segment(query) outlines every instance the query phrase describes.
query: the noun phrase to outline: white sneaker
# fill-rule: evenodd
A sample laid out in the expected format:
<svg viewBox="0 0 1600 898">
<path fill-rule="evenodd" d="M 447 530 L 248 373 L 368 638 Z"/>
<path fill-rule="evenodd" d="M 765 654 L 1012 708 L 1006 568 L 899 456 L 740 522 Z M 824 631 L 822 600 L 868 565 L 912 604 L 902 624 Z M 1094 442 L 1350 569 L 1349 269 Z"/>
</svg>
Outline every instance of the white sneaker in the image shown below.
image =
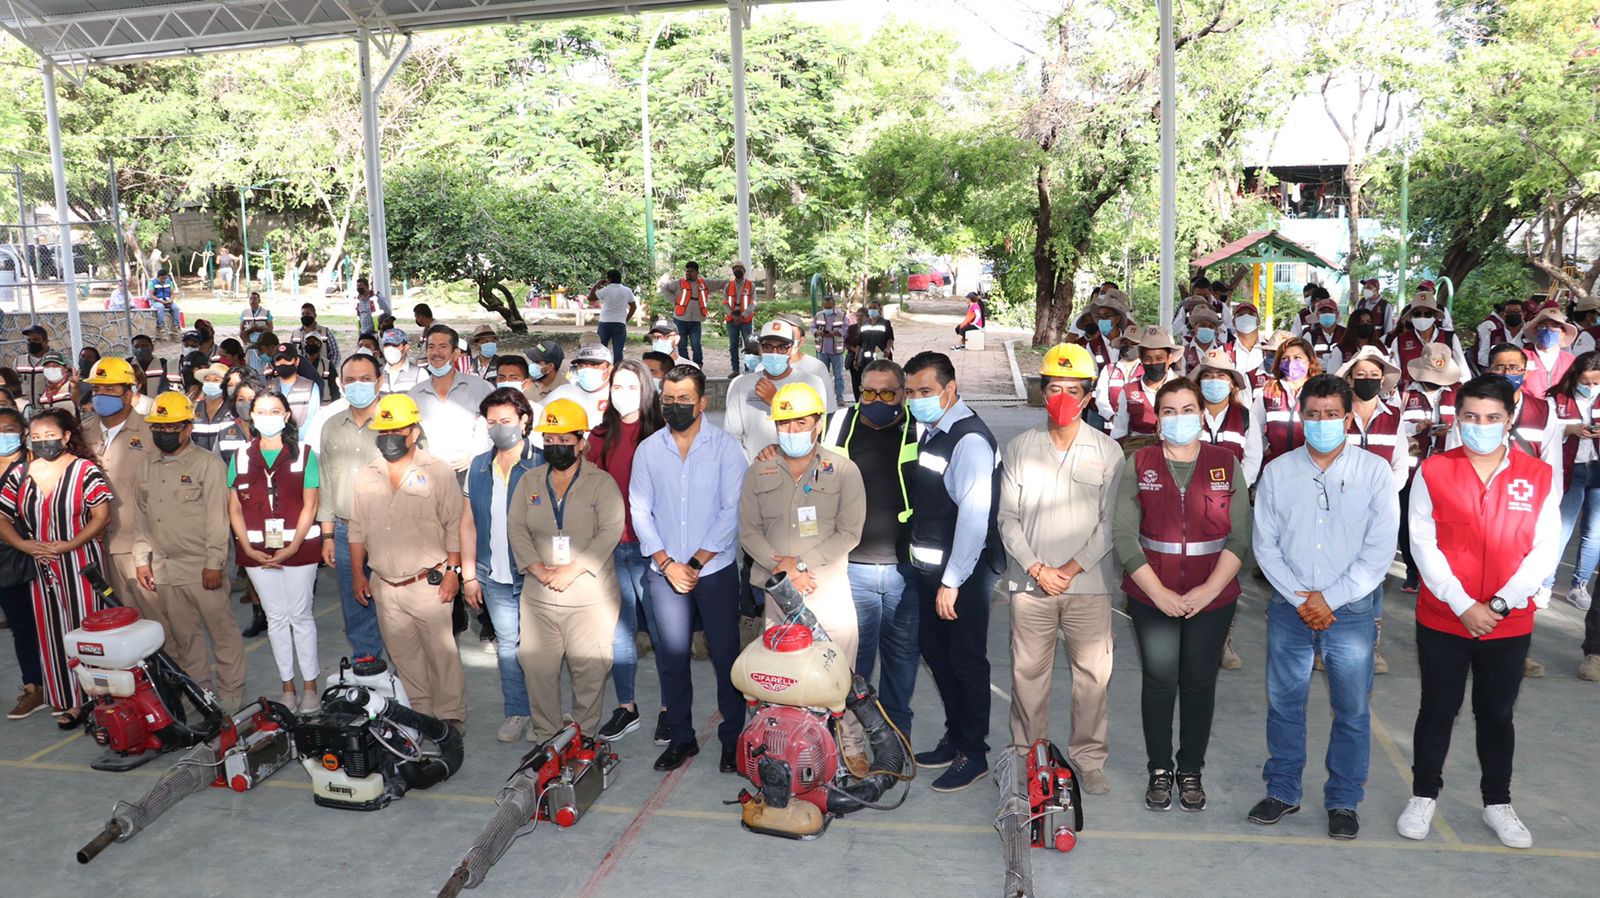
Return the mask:
<svg viewBox="0 0 1600 898">
<path fill-rule="evenodd" d="M 1574 585 L 1568 590 L 1566 598 L 1577 610 L 1586 612 L 1591 608 L 1592 598 L 1586 585 Z"/>
<path fill-rule="evenodd" d="M 298 706 L 299 713 L 304 714 L 311 714 L 320 710 L 320 698 L 317 692 L 313 690 L 307 690 L 302 693 Z"/>
<path fill-rule="evenodd" d="M 482 650 L 485 654 L 493 656 L 498 654 L 498 639 L 494 639 L 481 642 Z"/>
<path fill-rule="evenodd" d="M 1533 843 L 1531 833 L 1520 820 L 1510 804 L 1488 805 L 1483 810 L 1483 820 L 1497 835 L 1502 844 L 1511 848 L 1526 849 L 1532 847 Z"/>
<path fill-rule="evenodd" d="M 1403 837 L 1414 840 L 1422 840 L 1426 838 L 1431 828 L 1431 823 L 1435 813 L 1437 804 L 1436 800 L 1412 796 L 1397 822 L 1397 831 Z"/>
<path fill-rule="evenodd" d="M 505 718 L 497 733 L 497 741 L 504 743 L 514 742 L 521 738 L 529 722 L 530 717 L 515 715 Z"/>
<path fill-rule="evenodd" d="M 1532 597 L 1532 601 L 1535 607 L 1539 610 L 1544 610 L 1548 608 L 1551 601 L 1551 589 L 1548 587 L 1541 586 Z"/>
</svg>

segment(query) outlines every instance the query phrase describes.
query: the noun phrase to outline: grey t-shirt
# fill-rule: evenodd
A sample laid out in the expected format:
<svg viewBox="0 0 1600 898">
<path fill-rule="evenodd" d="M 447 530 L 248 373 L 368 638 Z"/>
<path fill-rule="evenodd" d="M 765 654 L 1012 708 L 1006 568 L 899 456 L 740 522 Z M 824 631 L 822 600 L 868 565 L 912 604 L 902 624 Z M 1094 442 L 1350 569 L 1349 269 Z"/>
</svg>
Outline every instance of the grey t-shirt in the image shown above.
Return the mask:
<svg viewBox="0 0 1600 898">
<path fill-rule="evenodd" d="M 753 461 L 756 454 L 777 441 L 776 424 L 770 420 L 770 405 L 756 394 L 755 386 L 765 374 L 759 372 L 742 374 L 729 384 L 723 428 L 743 447 L 747 460 Z M 786 377 L 772 380 L 778 390 L 791 383 L 808 383 L 827 401 L 832 399 L 831 387 L 821 379 L 792 367 Z"/>
</svg>

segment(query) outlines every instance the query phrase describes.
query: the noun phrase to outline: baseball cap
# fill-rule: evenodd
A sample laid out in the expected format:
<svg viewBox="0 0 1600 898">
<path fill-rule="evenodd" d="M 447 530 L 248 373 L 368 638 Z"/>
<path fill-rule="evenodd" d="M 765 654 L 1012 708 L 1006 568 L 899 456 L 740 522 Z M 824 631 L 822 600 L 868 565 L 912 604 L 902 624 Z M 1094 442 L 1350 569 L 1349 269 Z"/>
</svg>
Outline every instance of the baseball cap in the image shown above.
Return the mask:
<svg viewBox="0 0 1600 898">
<path fill-rule="evenodd" d="M 523 352 L 533 364 L 548 363 L 559 367 L 565 358 L 564 352 L 559 343 L 553 340 L 546 340 L 539 343 L 534 347 Z"/>
<path fill-rule="evenodd" d="M 758 342 L 769 338 L 782 340 L 792 344 L 796 338 L 796 331 L 793 324 L 780 318 L 770 321 L 761 328 L 758 337 Z"/>
<path fill-rule="evenodd" d="M 664 320 L 659 320 L 652 325 L 648 332 L 651 335 L 659 333 L 668 335 L 676 333 L 676 329 L 674 325 Z"/>
<path fill-rule="evenodd" d="M 586 362 L 597 362 L 611 365 L 613 361 L 612 351 L 600 343 L 593 343 L 582 346 L 573 359 L 573 363 Z"/>
<path fill-rule="evenodd" d="M 192 339 L 198 342 L 202 339 L 200 332 L 194 329 L 184 330 L 181 336 L 181 340 L 188 340 Z"/>
<path fill-rule="evenodd" d="M 381 346 L 398 346 L 407 343 L 407 335 L 399 328 L 390 328 L 382 332 L 381 341 Z"/>
<path fill-rule="evenodd" d="M 36 333 L 42 335 L 47 335 L 46 329 L 42 326 L 35 324 L 23 329 L 21 333 L 25 336 L 27 335 Z"/>
</svg>

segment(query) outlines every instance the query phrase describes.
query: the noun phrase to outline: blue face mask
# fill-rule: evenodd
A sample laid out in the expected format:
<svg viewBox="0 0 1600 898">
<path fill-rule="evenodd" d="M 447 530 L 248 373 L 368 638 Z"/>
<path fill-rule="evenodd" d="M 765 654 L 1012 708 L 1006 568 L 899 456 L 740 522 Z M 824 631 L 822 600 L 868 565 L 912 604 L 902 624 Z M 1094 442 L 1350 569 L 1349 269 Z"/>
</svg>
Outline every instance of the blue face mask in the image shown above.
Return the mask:
<svg viewBox="0 0 1600 898">
<path fill-rule="evenodd" d="M 926 424 L 934 424 L 942 418 L 944 412 L 939 395 L 925 397 L 909 398 L 906 403 L 908 412 L 919 422 Z"/>
<path fill-rule="evenodd" d="M 599 368 L 591 367 L 583 367 L 577 369 L 575 374 L 577 385 L 586 392 L 596 392 L 604 385 L 605 381 L 604 375 Z"/>
<path fill-rule="evenodd" d="M 1503 445 L 1505 438 L 1505 424 L 1472 424 L 1464 422 L 1457 422 L 1463 443 L 1472 452 L 1482 455 L 1491 454 Z"/>
<path fill-rule="evenodd" d="M 1306 442 L 1316 452 L 1327 454 L 1339 448 L 1346 440 L 1346 426 L 1343 418 L 1328 420 L 1306 420 L 1303 425 Z"/>
<path fill-rule="evenodd" d="M 356 381 L 343 385 L 344 396 L 352 407 L 364 409 L 371 405 L 377 395 L 376 383 Z"/>
<path fill-rule="evenodd" d="M 651 341 L 651 351 L 670 355 L 672 350 L 672 344 L 670 339 L 660 339 Z"/>
<path fill-rule="evenodd" d="M 283 415 L 267 415 L 265 416 L 258 416 L 252 419 L 252 425 L 261 436 L 271 438 L 281 435 L 285 429 L 287 420 Z"/>
<path fill-rule="evenodd" d="M 114 416 L 122 411 L 126 404 L 122 397 L 97 394 L 92 397 L 92 406 L 97 415 L 103 418 Z"/>
<path fill-rule="evenodd" d="M 745 355 L 743 358 L 743 368 L 745 372 L 755 372 L 761 365 L 761 356 L 757 355 Z"/>
<path fill-rule="evenodd" d="M 812 451 L 814 440 L 813 434 L 809 432 L 790 433 L 781 431 L 777 434 L 779 447 L 783 454 L 791 458 L 797 458 L 807 455 Z"/>
<path fill-rule="evenodd" d="M 1596 392 L 1596 387 L 1588 384 L 1579 383 L 1576 387 L 1578 394 L 1587 399 L 1593 398 Z"/>
<path fill-rule="evenodd" d="M 1098 319 L 1097 324 L 1100 334 L 1104 336 L 1109 336 L 1112 332 L 1115 322 L 1111 319 Z"/>
<path fill-rule="evenodd" d="M 455 370 L 453 363 L 437 366 L 431 364 L 427 365 L 427 370 L 432 377 L 445 377 Z"/>
<path fill-rule="evenodd" d="M 1514 388 L 1519 390 L 1522 388 L 1525 378 L 1525 374 L 1518 374 L 1516 375 L 1502 375 Z"/>
<path fill-rule="evenodd" d="M 868 309 L 868 315 L 869 319 L 876 319 L 880 317 L 880 311 L 876 309 Z"/>
<path fill-rule="evenodd" d="M 22 437 L 20 433 L 0 433 L 0 455 L 10 455 L 15 454 L 21 450 Z"/>
<path fill-rule="evenodd" d="M 1240 316 L 1235 319 L 1235 326 L 1238 331 L 1242 333 L 1251 333 L 1255 332 L 1259 324 L 1258 317 L 1245 315 L 1247 316 Z"/>
<path fill-rule="evenodd" d="M 901 407 L 897 404 L 892 404 L 884 402 L 873 402 L 860 404 L 860 414 L 873 425 L 880 428 L 890 425 L 900 417 Z"/>
<path fill-rule="evenodd" d="M 1162 436 L 1167 442 L 1177 446 L 1185 446 L 1194 442 L 1198 437 L 1201 431 L 1201 416 L 1197 414 L 1164 416 L 1160 419 Z"/>
<path fill-rule="evenodd" d="M 1336 325 L 1337 317 L 1334 313 L 1323 313 L 1318 315 L 1318 321 L 1320 326 L 1325 329 L 1331 329 Z"/>
<path fill-rule="evenodd" d="M 1216 339 L 1216 332 L 1214 328 L 1208 327 L 1198 327 L 1195 332 L 1195 337 L 1198 342 L 1204 344 L 1210 344 Z"/>
<path fill-rule="evenodd" d="M 761 353 L 761 365 L 769 375 L 776 377 L 781 375 L 789 368 L 790 360 L 787 353 Z"/>
<path fill-rule="evenodd" d="M 1221 403 L 1228 399 L 1231 393 L 1232 383 L 1228 380 L 1213 378 L 1200 381 L 1201 389 L 1203 396 L 1208 403 Z"/>
<path fill-rule="evenodd" d="M 491 359 L 495 357 L 498 347 L 497 342 L 486 342 L 479 345 L 482 357 Z"/>
<path fill-rule="evenodd" d="M 1542 328 L 1536 332 L 1536 341 L 1537 347 L 1541 350 L 1548 350 L 1556 348 L 1559 343 L 1561 335 L 1561 331 L 1557 329 L 1548 329 Z"/>
<path fill-rule="evenodd" d="M 223 391 L 221 382 L 214 382 L 206 381 L 201 384 L 202 394 L 209 399 L 213 399 L 221 397 Z"/>
</svg>

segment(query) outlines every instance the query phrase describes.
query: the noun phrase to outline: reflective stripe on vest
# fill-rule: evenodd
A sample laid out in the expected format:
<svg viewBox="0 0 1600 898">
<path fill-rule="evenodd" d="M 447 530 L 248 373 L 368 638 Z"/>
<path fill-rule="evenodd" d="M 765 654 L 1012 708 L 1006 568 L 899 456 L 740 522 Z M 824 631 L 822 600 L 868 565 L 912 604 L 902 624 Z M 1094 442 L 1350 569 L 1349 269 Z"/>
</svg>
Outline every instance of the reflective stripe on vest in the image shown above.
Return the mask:
<svg viewBox="0 0 1600 898">
<path fill-rule="evenodd" d="M 706 281 L 702 278 L 697 280 L 692 284 L 686 279 L 680 279 L 680 295 L 675 307 L 675 314 L 681 316 L 687 312 L 690 299 L 692 298 L 698 303 L 703 317 L 708 313 L 706 300 L 707 288 Z"/>
<path fill-rule="evenodd" d="M 918 442 L 910 437 L 910 415 L 904 415 L 901 446 L 896 465 L 896 471 L 903 501 L 902 509 L 896 517 L 903 523 L 911 518 L 913 513 L 909 499 L 909 493 L 905 477 L 905 464 L 919 460 Z M 860 419 L 859 410 L 844 409 L 835 413 L 824 436 L 824 443 L 845 458 L 850 458 L 849 442 L 854 436 L 856 424 Z M 851 417 L 850 431 L 840 439 L 845 417 Z"/>
<path fill-rule="evenodd" d="M 737 318 L 742 320 L 748 316 L 753 306 L 753 282 L 747 278 L 741 282 L 730 281 L 725 289 L 725 295 L 730 311 L 725 319 L 730 322 Z M 735 290 L 735 283 L 741 284 L 740 289 Z"/>
<path fill-rule="evenodd" d="M 1148 538 L 1141 534 L 1138 539 L 1141 547 L 1148 550 L 1165 554 L 1182 555 L 1193 557 L 1219 554 L 1226 546 L 1227 538 L 1203 542 L 1179 543 L 1158 541 Z"/>
</svg>

